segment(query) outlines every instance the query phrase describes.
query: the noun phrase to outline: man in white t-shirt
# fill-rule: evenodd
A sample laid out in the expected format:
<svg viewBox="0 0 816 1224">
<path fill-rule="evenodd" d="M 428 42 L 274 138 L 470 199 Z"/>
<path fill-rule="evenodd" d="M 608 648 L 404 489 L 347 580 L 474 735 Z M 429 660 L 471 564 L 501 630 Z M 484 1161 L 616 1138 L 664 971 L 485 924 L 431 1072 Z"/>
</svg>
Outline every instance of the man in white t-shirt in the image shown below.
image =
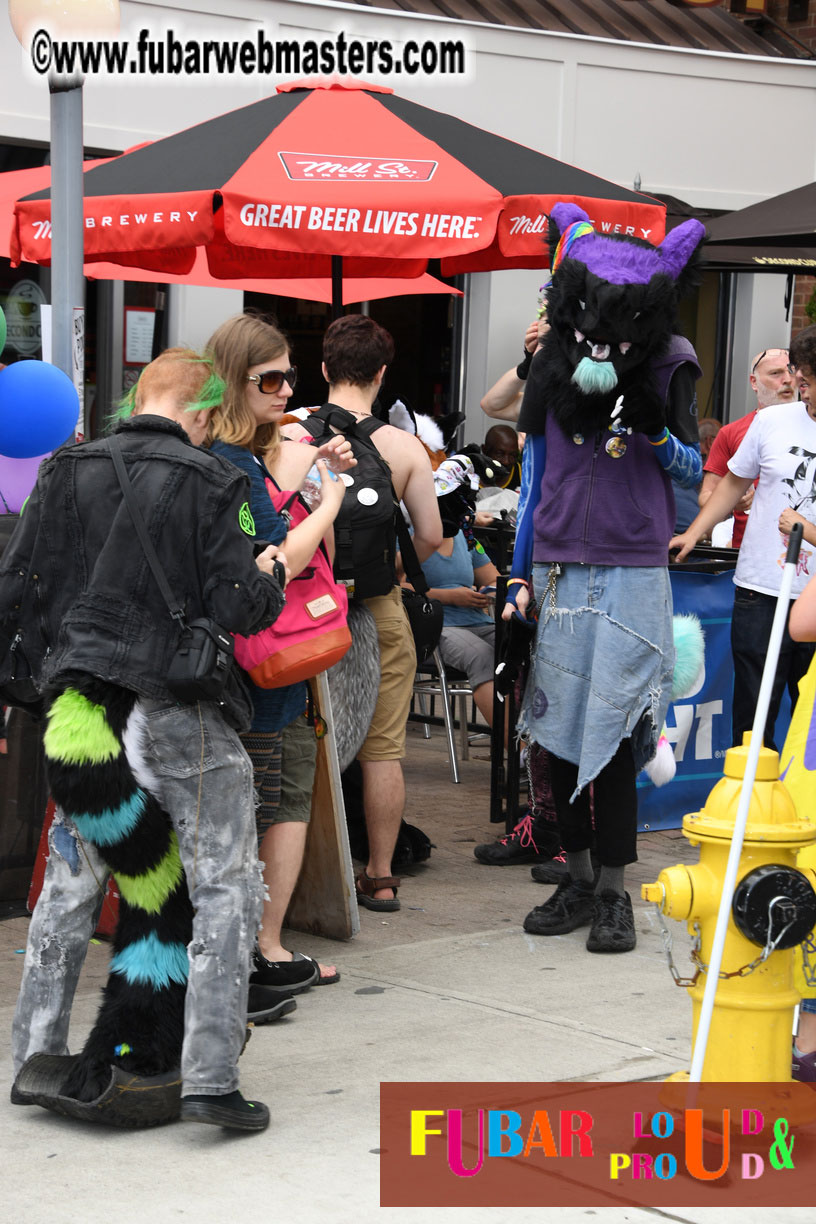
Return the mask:
<svg viewBox="0 0 816 1224">
<path fill-rule="evenodd" d="M 799 402 L 769 406 L 757 415 L 728 464 L 728 471 L 690 527 L 670 541 L 670 550 L 676 550 L 679 562 L 716 523 L 728 517 L 754 480 L 759 479 L 733 579 L 736 587 L 731 636 L 734 666 L 733 743 L 741 744 L 744 731 L 751 729 L 789 540 L 785 530 L 797 519 L 808 525 L 816 524 L 816 404 Z M 785 686 L 795 704 L 799 682 L 813 658 L 814 643 L 794 643 L 785 627 L 764 735 L 765 745 L 774 748 L 773 729 Z M 810 381 L 816 368 L 816 328 L 808 328 L 793 341 L 790 351 L 791 363 L 802 380 Z M 798 596 L 816 570 L 816 546 L 806 539 L 802 545 L 791 598 Z"/>
</svg>

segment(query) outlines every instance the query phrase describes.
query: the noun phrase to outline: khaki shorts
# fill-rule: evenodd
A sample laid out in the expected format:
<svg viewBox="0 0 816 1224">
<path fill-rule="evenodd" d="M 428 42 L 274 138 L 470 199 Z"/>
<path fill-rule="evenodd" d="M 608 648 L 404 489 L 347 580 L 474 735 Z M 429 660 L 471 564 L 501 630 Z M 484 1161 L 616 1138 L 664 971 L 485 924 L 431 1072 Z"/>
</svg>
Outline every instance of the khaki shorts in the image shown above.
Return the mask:
<svg viewBox="0 0 816 1224">
<path fill-rule="evenodd" d="M 368 735 L 358 755 L 360 761 L 397 760 L 405 756 L 406 728 L 413 688 L 416 666 L 416 654 L 413 636 L 403 605 L 400 586 L 395 586 L 389 594 L 362 600 L 375 619 L 379 641 L 381 676 L 377 702 Z"/>
</svg>

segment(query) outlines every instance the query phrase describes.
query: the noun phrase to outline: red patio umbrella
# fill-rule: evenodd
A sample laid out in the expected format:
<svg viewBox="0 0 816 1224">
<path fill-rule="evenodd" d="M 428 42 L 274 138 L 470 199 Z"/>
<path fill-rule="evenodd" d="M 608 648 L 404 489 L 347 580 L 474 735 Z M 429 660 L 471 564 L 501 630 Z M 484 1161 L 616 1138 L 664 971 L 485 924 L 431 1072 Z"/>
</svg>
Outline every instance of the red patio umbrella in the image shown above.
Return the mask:
<svg viewBox="0 0 816 1224">
<path fill-rule="evenodd" d="M 181 273 L 191 271 L 197 247 L 206 248 L 209 269 L 218 279 L 333 275 L 338 285 L 338 257 L 347 276 L 414 276 L 424 271 L 428 259 L 440 258 L 445 272 L 545 266 L 547 213 L 556 200 L 578 201 L 589 213 L 599 230 L 630 231 L 656 242 L 663 238 L 665 209 L 656 201 L 444 114 L 400 98 L 387 88 L 347 81 L 300 82 L 279 86 L 276 95 L 131 152 L 84 174 L 85 257 Z M 18 202 L 12 247 L 15 257 L 44 263 L 50 256 L 48 191 Z"/>
<path fill-rule="evenodd" d="M 231 280 L 216 279 L 208 269 L 204 249 L 197 249 L 192 269 L 188 273 L 176 274 L 100 261 L 85 263 L 84 276 L 97 280 L 131 280 L 140 282 L 182 284 L 205 287 L 238 289 L 297 299 L 332 303 L 332 284 L 330 278 L 266 279 L 247 283 L 244 277 Z M 462 291 L 426 273 L 410 279 L 398 278 L 345 278 L 343 282 L 343 305 L 406 295 L 441 294 L 463 296 Z M 51 170 L 50 165 L 0 173 L 0 257 L 10 258 L 15 203 L 20 197 L 50 186 Z M 83 163 L 87 170 L 109 159 L 98 159 Z"/>
</svg>

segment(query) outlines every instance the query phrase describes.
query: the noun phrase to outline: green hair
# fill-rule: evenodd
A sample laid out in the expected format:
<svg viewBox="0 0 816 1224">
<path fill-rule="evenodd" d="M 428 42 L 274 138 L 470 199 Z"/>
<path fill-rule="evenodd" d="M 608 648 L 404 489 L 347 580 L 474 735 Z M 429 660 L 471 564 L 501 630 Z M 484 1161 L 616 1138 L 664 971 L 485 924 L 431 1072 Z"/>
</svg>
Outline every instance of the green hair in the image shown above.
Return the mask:
<svg viewBox="0 0 816 1224">
<path fill-rule="evenodd" d="M 225 382 L 213 369 L 213 360 L 211 356 L 194 354 L 189 350 L 178 350 L 179 353 L 186 352 L 191 355 L 178 358 L 193 364 L 208 366 L 211 372 L 199 391 L 197 397 L 184 405 L 184 411 L 192 413 L 212 410 L 222 402 L 226 388 Z M 108 419 L 108 425 L 111 429 L 117 424 L 130 418 L 136 410 L 140 383 L 145 373 L 155 363 L 151 362 L 141 373 L 138 380 L 115 405 Z M 173 354 L 172 348 L 157 359 Z"/>
</svg>

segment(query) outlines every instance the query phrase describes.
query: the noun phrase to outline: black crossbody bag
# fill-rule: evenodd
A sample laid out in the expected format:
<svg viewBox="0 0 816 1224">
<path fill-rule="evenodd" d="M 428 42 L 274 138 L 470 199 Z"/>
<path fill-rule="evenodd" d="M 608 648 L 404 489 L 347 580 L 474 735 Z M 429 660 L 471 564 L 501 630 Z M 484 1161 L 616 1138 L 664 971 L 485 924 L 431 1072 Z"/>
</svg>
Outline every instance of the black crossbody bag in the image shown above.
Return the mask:
<svg viewBox="0 0 816 1224">
<path fill-rule="evenodd" d="M 124 464 L 118 437 L 110 438 L 110 452 L 128 510 L 146 558 L 172 618 L 179 626 L 181 640 L 168 669 L 165 686 L 180 702 L 193 704 L 199 701 L 218 701 L 223 695 L 233 664 L 233 637 L 210 618 L 199 618 L 188 622 L 183 609 L 173 595 L 141 514 Z"/>
</svg>

